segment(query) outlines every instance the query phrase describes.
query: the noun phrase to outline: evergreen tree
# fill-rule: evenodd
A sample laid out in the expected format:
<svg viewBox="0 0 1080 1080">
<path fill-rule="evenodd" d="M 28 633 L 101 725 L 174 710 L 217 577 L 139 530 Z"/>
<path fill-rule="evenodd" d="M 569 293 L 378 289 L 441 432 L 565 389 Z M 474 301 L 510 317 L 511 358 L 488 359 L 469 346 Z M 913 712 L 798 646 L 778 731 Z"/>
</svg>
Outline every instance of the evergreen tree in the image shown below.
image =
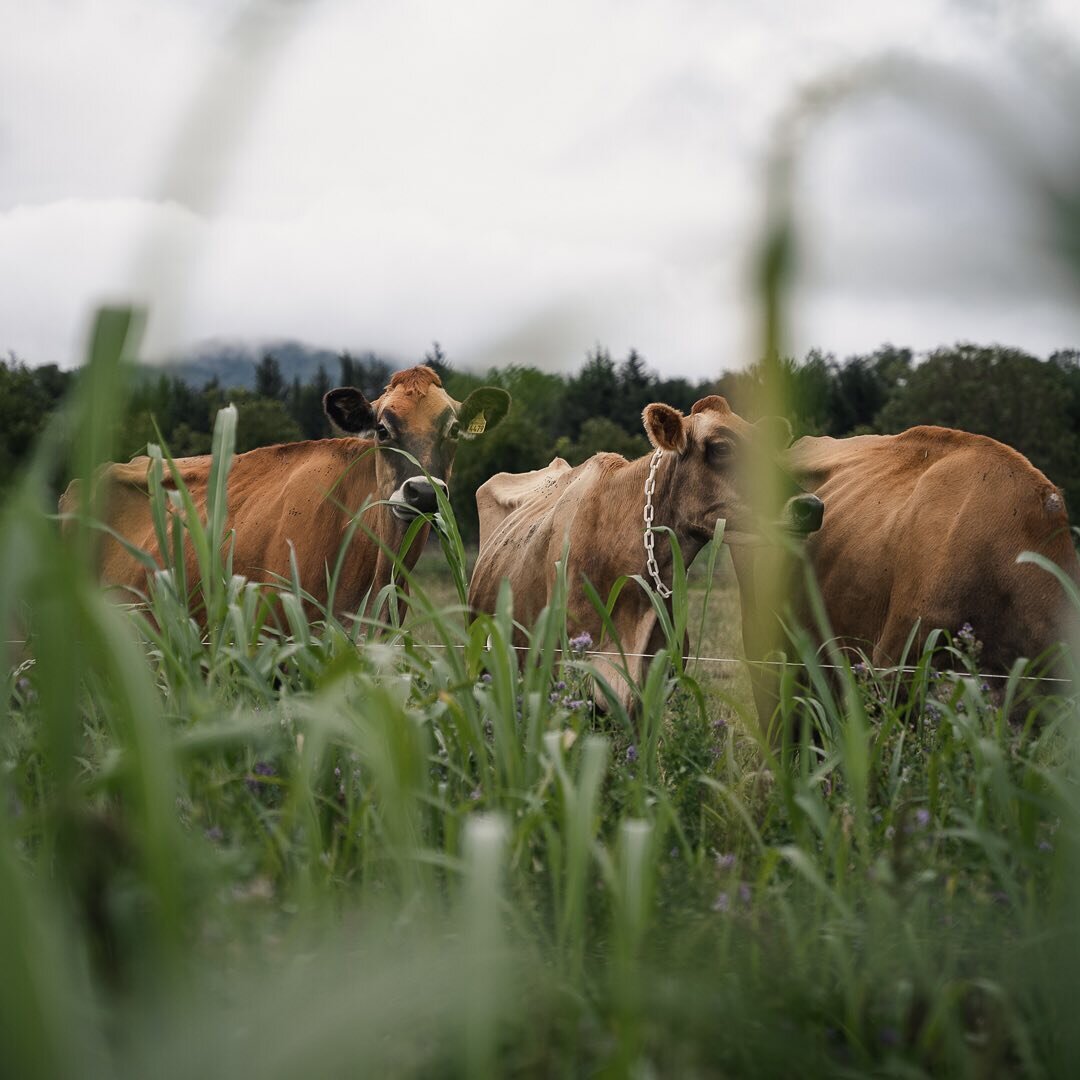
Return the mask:
<svg viewBox="0 0 1080 1080">
<path fill-rule="evenodd" d="M 340 372 L 340 385 L 344 387 L 349 387 L 356 386 L 358 381 L 355 361 L 348 351 L 344 351 L 339 354 Z"/>
<path fill-rule="evenodd" d="M 573 438 L 577 437 L 585 421 L 598 415 L 617 421 L 619 412 L 619 380 L 615 365 L 608 351 L 598 345 L 586 357 L 586 361 L 580 372 L 569 380 L 566 397 L 566 419 L 567 433 Z"/>
<path fill-rule="evenodd" d="M 302 387 L 292 416 L 299 428 L 304 438 L 311 439 L 323 438 L 329 435 L 329 426 L 323 408 L 323 398 L 331 388 L 330 378 L 324 366 L 320 364 L 312 383 Z"/>
<path fill-rule="evenodd" d="M 392 365 L 372 352 L 367 352 L 358 363 L 356 384 L 365 394 L 369 399 L 373 399 L 381 394 L 393 375 L 394 369 Z"/>
<path fill-rule="evenodd" d="M 647 369 L 644 358 L 632 347 L 626 358 L 618 368 L 618 407 L 617 414 L 613 419 L 627 432 L 640 431 L 642 424 L 641 414 L 646 405 L 655 400 L 659 400 L 656 396 L 657 378 Z"/>
<path fill-rule="evenodd" d="M 257 396 L 275 400 L 283 400 L 285 396 L 285 383 L 278 360 L 268 352 L 256 366 L 255 392 Z"/>
<path fill-rule="evenodd" d="M 433 341 L 432 346 L 424 355 L 422 362 L 436 371 L 445 386 L 448 378 L 452 376 L 452 367 L 438 341 Z"/>
</svg>

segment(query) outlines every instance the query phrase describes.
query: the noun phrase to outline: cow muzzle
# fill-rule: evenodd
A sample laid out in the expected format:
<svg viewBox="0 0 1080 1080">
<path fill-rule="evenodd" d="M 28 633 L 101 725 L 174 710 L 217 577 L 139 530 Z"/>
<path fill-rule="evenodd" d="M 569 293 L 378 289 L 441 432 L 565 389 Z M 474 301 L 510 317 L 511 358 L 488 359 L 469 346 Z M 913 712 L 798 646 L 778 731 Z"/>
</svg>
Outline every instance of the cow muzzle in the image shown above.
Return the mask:
<svg viewBox="0 0 1080 1080">
<path fill-rule="evenodd" d="M 805 535 L 815 532 L 821 528 L 824 512 L 824 503 L 818 496 L 810 494 L 802 494 L 790 498 L 785 505 L 781 521 L 784 530 L 800 535 Z"/>
<path fill-rule="evenodd" d="M 422 514 L 434 514 L 438 509 L 438 499 L 435 487 L 439 487 L 444 494 L 448 494 L 447 484 L 442 479 L 419 476 L 407 479 L 390 497 L 388 501 L 394 515 L 403 520 L 410 520 Z"/>
<path fill-rule="evenodd" d="M 824 513 L 824 503 L 817 495 L 801 494 L 788 499 L 779 517 L 766 528 L 747 532 L 735 529 L 726 529 L 722 541 L 730 546 L 760 547 L 774 544 L 778 538 L 777 534 L 786 534 L 795 538 L 804 537 L 818 530 L 822 524 Z"/>
</svg>

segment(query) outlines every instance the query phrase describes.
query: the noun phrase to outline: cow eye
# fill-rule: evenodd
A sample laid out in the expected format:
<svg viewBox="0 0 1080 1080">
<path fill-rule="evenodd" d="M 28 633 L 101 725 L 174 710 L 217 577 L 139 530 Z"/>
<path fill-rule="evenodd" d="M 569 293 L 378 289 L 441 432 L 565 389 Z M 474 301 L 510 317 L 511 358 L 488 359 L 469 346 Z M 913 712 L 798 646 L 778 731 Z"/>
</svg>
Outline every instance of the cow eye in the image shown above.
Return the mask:
<svg viewBox="0 0 1080 1080">
<path fill-rule="evenodd" d="M 378 423 L 375 429 L 376 438 L 380 441 L 387 441 L 390 437 L 390 433 L 387 427 L 383 423 Z"/>
<path fill-rule="evenodd" d="M 708 443 L 708 452 L 710 459 L 719 462 L 727 459 L 733 454 L 733 445 L 728 441 L 717 441 Z"/>
<path fill-rule="evenodd" d="M 456 440 L 459 436 L 460 432 L 460 425 L 457 420 L 454 420 L 448 429 L 447 433 L 447 437 L 452 440 Z"/>
</svg>

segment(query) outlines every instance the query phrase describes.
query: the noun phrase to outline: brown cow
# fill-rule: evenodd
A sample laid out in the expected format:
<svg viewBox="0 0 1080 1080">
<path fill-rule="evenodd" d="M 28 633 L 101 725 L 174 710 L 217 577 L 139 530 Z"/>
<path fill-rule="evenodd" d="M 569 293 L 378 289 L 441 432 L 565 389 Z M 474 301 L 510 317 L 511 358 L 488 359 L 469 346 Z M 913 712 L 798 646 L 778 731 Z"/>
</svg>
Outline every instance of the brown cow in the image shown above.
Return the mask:
<svg viewBox="0 0 1080 1080">
<path fill-rule="evenodd" d="M 365 501 L 379 502 L 364 513 L 341 566 L 334 604 L 337 613 L 357 613 L 370 589 L 372 596 L 390 580 L 393 561 L 364 530 L 368 530 L 392 551 L 397 549 L 411 520 L 438 509 L 433 482 L 445 491 L 459 438 L 469 439 L 493 428 L 506 415 L 511 400 L 505 390 L 487 387 L 474 390 L 462 404 L 454 401 L 443 389 L 438 375 L 429 367 L 419 366 L 396 373 L 381 396 L 371 403 L 355 387 L 336 388 L 325 395 L 324 408 L 331 422 L 354 437 L 315 440 L 264 447 L 235 456 L 229 477 L 227 529 L 235 530 L 233 571 L 255 581 L 271 582 L 290 577 L 290 551 L 294 548 L 301 586 L 322 605 L 327 600 L 327 581 L 352 518 Z M 111 528 L 141 549 L 158 554 L 148 498 L 147 473 L 151 460 L 145 456 L 105 467 L 101 475 L 108 485 L 106 518 Z M 146 588 L 146 568 L 111 537 L 103 545 L 100 572 L 101 582 L 138 594 Z M 205 512 L 211 457 L 180 458 L 176 464 L 200 511 Z M 77 510 L 78 482 L 73 482 L 59 501 L 62 514 Z M 404 561 L 411 569 L 423 548 L 430 527 L 425 524 Z M 188 580 L 196 580 L 194 554 L 188 550 Z"/>
<path fill-rule="evenodd" d="M 497 474 L 476 492 L 480 521 L 480 549 L 470 585 L 470 606 L 477 612 L 494 612 L 502 580 L 511 582 L 515 619 L 530 625 L 548 602 L 556 577 L 556 564 L 569 543 L 567 623 L 573 632 L 585 631 L 600 644 L 602 622 L 581 584 L 586 577 L 605 601 L 615 581 L 623 575 L 647 573 L 644 528 L 645 486 L 654 454 L 630 462 L 614 453 L 599 453 L 574 469 L 558 457 L 545 469 L 523 474 Z M 642 414 L 649 440 L 662 452 L 655 472 L 654 525 L 672 529 L 688 564 L 713 535 L 717 519 L 726 519 L 726 542 L 755 541 L 760 520 L 743 490 L 750 459 L 765 441 L 763 429 L 736 416 L 722 397 L 711 396 L 697 402 L 688 417 L 666 404 L 649 404 Z M 631 583 L 620 594 L 612 613 L 632 679 L 639 682 L 644 668 L 640 654 L 653 653 L 664 643 L 657 615 L 646 593 Z M 815 496 L 802 495 L 787 501 L 787 522 L 803 533 L 820 525 L 823 504 Z M 630 706 L 634 692 L 613 664 L 594 656 L 624 706 Z M 672 568 L 671 548 L 665 534 L 654 534 L 658 569 L 663 583 L 670 585 Z M 605 703 L 598 687 L 595 700 Z"/>
<path fill-rule="evenodd" d="M 1018 657 L 1035 658 L 1052 649 L 1064 636 L 1066 609 L 1064 590 L 1051 574 L 1033 565 L 1016 563 L 1021 552 L 1034 551 L 1053 561 L 1080 584 L 1080 568 L 1061 492 L 1019 452 L 988 437 L 939 427 L 919 426 L 898 435 L 865 435 L 842 439 L 809 436 L 798 441 L 785 457 L 799 486 L 818 494 L 829 508 L 822 528 L 808 542 L 806 550 L 817 578 L 831 627 L 842 646 L 860 649 L 878 667 L 898 664 L 913 628 L 920 623 L 912 645 L 918 654 L 931 630 L 939 628 L 954 632 L 969 622 L 983 645 L 981 664 L 987 670 L 1006 672 Z M 768 627 L 755 618 L 755 563 L 763 553 L 742 550 L 732 553 L 743 602 L 744 643 L 749 657 L 761 659 Z M 755 689 L 761 717 L 771 716 L 774 700 L 767 679 L 756 678 Z M 799 613 L 805 626 L 810 624 L 805 603 Z"/>
</svg>

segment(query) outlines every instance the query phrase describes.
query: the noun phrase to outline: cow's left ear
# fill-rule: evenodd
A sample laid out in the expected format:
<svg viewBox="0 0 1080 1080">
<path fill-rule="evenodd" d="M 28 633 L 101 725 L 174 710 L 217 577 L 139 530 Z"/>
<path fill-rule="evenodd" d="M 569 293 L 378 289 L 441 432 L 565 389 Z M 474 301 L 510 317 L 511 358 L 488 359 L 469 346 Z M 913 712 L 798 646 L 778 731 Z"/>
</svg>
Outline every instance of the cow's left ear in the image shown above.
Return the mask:
<svg viewBox="0 0 1080 1080">
<path fill-rule="evenodd" d="M 787 419 L 781 416 L 767 416 L 757 420 L 754 426 L 756 430 L 775 447 L 782 449 L 789 447 L 793 437 L 791 426 Z"/>
<path fill-rule="evenodd" d="M 369 437 L 373 435 L 375 426 L 375 410 L 361 391 L 353 387 L 339 387 L 330 391 L 324 396 L 323 405 L 325 413 L 335 427 L 348 434 Z"/>
<path fill-rule="evenodd" d="M 644 408 L 642 416 L 646 433 L 653 446 L 659 449 L 681 453 L 687 448 L 687 437 L 683 415 L 680 410 L 663 403 L 651 403 Z"/>
<path fill-rule="evenodd" d="M 473 439 L 491 430 L 499 424 L 509 412 L 512 398 L 507 391 L 496 387 L 482 387 L 473 391 L 459 407 L 457 415 L 457 425 L 458 437 L 464 439 Z"/>
</svg>

